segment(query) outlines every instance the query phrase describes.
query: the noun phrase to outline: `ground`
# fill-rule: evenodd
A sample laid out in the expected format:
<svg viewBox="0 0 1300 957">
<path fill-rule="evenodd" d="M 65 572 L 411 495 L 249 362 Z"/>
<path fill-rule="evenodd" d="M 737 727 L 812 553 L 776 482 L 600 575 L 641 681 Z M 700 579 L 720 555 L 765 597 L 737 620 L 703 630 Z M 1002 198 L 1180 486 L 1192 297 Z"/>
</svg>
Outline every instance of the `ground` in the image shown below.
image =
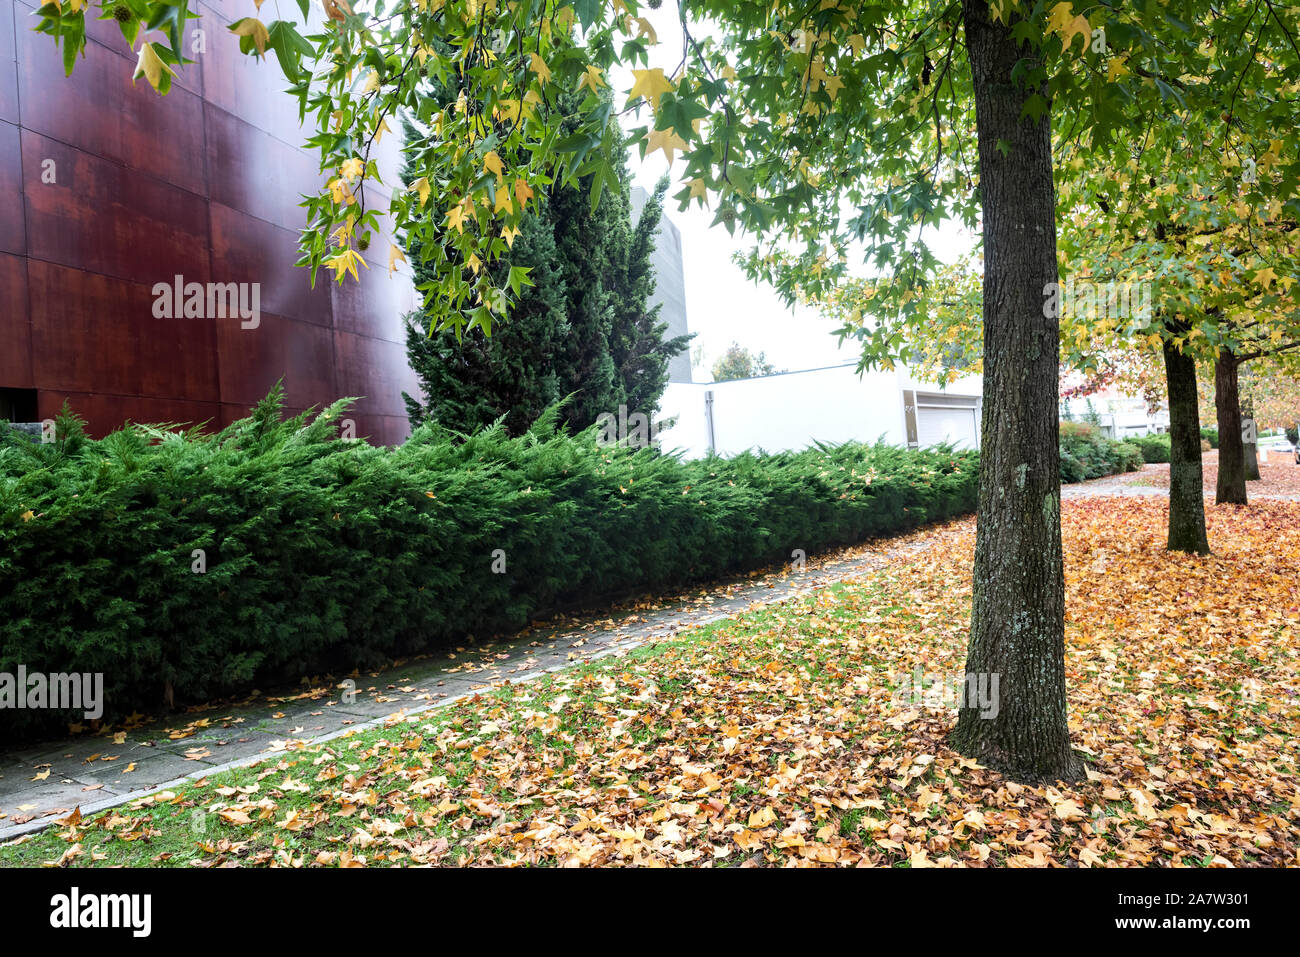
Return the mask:
<svg viewBox="0 0 1300 957">
<path fill-rule="evenodd" d="M 949 685 L 963 670 L 974 522 L 927 531 L 930 546 L 814 592 L 683 631 L 673 638 L 324 743 L 307 744 L 253 767 L 227 772 L 84 819 L 73 813 L 58 826 L 0 847 L 0 864 L 384 866 L 411 863 L 949 866 L 1300 865 L 1300 806 L 1294 739 L 1300 708 L 1295 660 L 1300 652 L 1299 502 L 1259 500 L 1247 508 L 1208 506 L 1211 557 L 1172 555 L 1164 550 L 1166 506 L 1158 496 L 1071 499 L 1062 506 L 1068 598 L 1067 659 L 1072 735 L 1088 766 L 1088 781 L 1070 787 L 1022 787 L 950 751 L 943 742 L 956 717 Z"/>
</svg>

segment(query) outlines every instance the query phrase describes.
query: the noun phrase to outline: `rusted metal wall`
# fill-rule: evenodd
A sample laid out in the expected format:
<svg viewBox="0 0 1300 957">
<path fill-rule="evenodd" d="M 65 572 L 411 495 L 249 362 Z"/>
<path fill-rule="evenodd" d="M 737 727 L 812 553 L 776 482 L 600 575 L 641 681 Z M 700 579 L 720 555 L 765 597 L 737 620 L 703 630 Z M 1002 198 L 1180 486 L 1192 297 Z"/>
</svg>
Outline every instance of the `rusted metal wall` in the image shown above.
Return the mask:
<svg viewBox="0 0 1300 957">
<path fill-rule="evenodd" d="M 400 393 L 419 388 L 406 361 L 401 316 L 416 305 L 409 274 L 388 275 L 388 236 L 375 237 L 365 255 L 370 265 L 360 285 L 336 286 L 322 270 L 313 289 L 306 270 L 295 267 L 297 234 L 305 223 L 299 194 L 315 191 L 321 179 L 312 156 L 297 147 L 305 137 L 277 65 L 242 55 L 225 25 L 254 11 L 252 0 L 215 0 L 197 5 L 202 18 L 186 27 L 192 58 L 166 97 L 159 97 L 144 80 L 131 84 L 135 57 L 113 22 L 87 19 L 90 41 L 71 78 L 65 77 L 52 38 L 32 32 L 34 7 L 23 0 L 0 1 L 0 388 L 37 390 L 39 417 L 53 417 L 66 398 L 99 435 L 130 420 L 227 423 L 241 416 L 282 377 L 292 412 L 346 395 L 365 396 L 354 409 L 357 434 L 385 444 L 400 441 L 409 431 Z M 157 318 L 155 285 L 174 284 L 177 275 L 186 283 L 258 284 L 260 310 L 256 323 L 236 317 Z M 388 138 L 379 164 L 386 183 L 398 183 L 396 138 Z"/>
</svg>

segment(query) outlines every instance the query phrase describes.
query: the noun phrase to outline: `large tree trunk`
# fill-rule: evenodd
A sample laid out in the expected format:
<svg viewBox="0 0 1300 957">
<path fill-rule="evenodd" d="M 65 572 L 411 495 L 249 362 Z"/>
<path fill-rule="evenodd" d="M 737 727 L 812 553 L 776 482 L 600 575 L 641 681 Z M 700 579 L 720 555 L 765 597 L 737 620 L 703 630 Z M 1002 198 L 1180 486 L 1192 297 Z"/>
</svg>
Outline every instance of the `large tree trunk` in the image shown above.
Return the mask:
<svg viewBox="0 0 1300 957">
<path fill-rule="evenodd" d="M 1176 349 L 1166 337 L 1163 350 L 1170 409 L 1170 434 L 1171 438 L 1168 549 L 1203 554 L 1209 554 L 1204 515 L 1203 482 L 1195 359 Z"/>
<path fill-rule="evenodd" d="M 984 365 L 980 486 L 972 614 L 965 687 L 996 689 L 994 707 L 984 707 L 967 691 L 950 744 L 958 751 L 1018 780 L 1077 779 L 1083 764 L 1069 745 L 1064 658 L 1064 594 L 1060 516 L 1058 408 L 1059 321 L 1044 316 L 1045 285 L 1058 281 L 1049 114 L 1036 121 L 1022 118 L 1022 107 L 1030 92 L 1011 79 L 1012 69 L 1027 51 L 1012 39 L 1009 28 L 990 20 L 988 0 L 964 0 L 963 18 L 975 86 L 985 264 L 983 287 Z"/>
<path fill-rule="evenodd" d="M 1219 440 L 1216 503 L 1247 504 L 1246 474 L 1239 399 L 1237 356 L 1225 346 L 1220 352 L 1215 363 L 1215 400 Z"/>
</svg>

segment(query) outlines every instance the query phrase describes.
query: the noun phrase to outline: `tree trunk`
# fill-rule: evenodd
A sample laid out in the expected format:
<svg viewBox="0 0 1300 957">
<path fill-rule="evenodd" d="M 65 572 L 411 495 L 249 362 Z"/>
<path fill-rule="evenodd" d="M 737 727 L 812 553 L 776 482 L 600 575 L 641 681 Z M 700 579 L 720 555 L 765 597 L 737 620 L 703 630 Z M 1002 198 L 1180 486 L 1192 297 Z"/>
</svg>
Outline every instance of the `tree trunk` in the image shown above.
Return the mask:
<svg viewBox="0 0 1300 957">
<path fill-rule="evenodd" d="M 1166 338 L 1163 349 L 1170 410 L 1170 434 L 1171 438 L 1168 549 L 1203 554 L 1209 553 L 1205 524 L 1196 373 L 1194 358 L 1181 352 Z"/>
<path fill-rule="evenodd" d="M 985 264 L 983 284 L 984 364 L 980 484 L 972 615 L 966 671 L 967 690 L 980 687 L 993 691 L 991 707 L 965 696 L 950 743 L 958 751 L 1018 780 L 1078 779 L 1083 763 L 1070 747 L 1064 661 L 1064 594 L 1060 516 L 1058 405 L 1059 320 L 1045 317 L 1045 285 L 1058 281 L 1049 114 L 1036 121 L 1022 118 L 1022 107 L 1030 92 L 1011 79 L 1012 69 L 1025 53 L 1012 37 L 1009 28 L 990 20 L 988 0 L 964 0 L 963 18 L 975 89 Z"/>
<path fill-rule="evenodd" d="M 1235 354 L 1225 346 L 1220 352 L 1215 363 L 1215 399 L 1219 439 L 1218 470 L 1216 488 L 1216 504 L 1247 504 L 1246 476 L 1238 386 L 1238 362 Z"/>
</svg>

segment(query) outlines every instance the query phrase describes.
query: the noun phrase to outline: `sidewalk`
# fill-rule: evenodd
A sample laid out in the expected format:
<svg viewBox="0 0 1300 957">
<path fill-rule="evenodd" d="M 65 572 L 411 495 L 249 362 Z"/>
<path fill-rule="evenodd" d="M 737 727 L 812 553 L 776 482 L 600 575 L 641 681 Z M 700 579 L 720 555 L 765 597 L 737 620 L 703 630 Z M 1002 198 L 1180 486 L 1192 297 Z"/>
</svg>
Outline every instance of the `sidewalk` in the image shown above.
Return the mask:
<svg viewBox="0 0 1300 957">
<path fill-rule="evenodd" d="M 355 692 L 314 678 L 312 685 L 271 696 L 256 695 L 232 705 L 199 708 L 126 729 L 122 727 L 0 754 L 0 842 L 44 827 L 79 807 L 84 815 L 237 766 L 254 763 L 270 755 L 378 725 L 396 713 L 408 715 L 446 705 L 507 682 L 518 683 L 576 664 L 669 638 L 681 631 L 867 572 L 916 553 L 949 536 L 972 518 L 809 558 L 803 571 L 786 568 L 718 583 L 667 599 L 646 598 L 585 616 L 560 618 L 501 640 L 457 647 L 380 671 L 354 676 Z"/>
</svg>

